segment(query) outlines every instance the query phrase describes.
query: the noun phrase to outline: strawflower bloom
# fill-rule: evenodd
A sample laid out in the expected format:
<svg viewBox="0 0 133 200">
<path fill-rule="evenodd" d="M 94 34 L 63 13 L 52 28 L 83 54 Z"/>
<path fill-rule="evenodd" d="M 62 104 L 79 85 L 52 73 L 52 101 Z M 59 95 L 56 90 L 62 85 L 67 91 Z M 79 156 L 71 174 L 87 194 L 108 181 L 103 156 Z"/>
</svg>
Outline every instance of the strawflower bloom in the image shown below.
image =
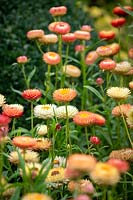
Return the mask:
<svg viewBox="0 0 133 200">
<path fill-rule="evenodd" d="M 59 182 L 64 182 L 66 178 L 65 175 L 65 168 L 61 167 L 57 167 L 52 169 L 51 169 L 48 174 L 45 180 L 46 183 Z"/>
<path fill-rule="evenodd" d="M 74 117 L 73 120 L 75 124 L 82 126 L 87 126 L 91 125 L 95 123 L 95 120 L 94 113 L 86 111 L 82 111 L 78 112 Z"/>
<path fill-rule="evenodd" d="M 128 88 L 120 87 L 112 87 L 107 90 L 107 95 L 112 98 L 116 100 L 118 100 L 127 99 L 131 92 L 130 91 Z"/>
<path fill-rule="evenodd" d="M 95 51 L 91 51 L 86 55 L 85 62 L 87 65 L 91 65 L 94 64 L 94 63 L 97 59 L 99 56 L 97 52 Z"/>
<path fill-rule="evenodd" d="M 133 89 L 133 81 L 129 82 L 129 87 L 132 91 Z"/>
<path fill-rule="evenodd" d="M 26 176 L 31 176 L 32 180 L 33 179 L 38 175 L 42 168 L 42 164 L 38 163 L 28 162 L 30 163 L 25 163 L 25 167 L 24 165 L 25 169 L 25 172 Z M 24 170 L 20 169 L 20 174 L 23 178 L 24 173 L 23 175 L 23 171 Z"/>
<path fill-rule="evenodd" d="M 127 120 L 126 118 L 127 123 L 130 128 L 133 128 L 133 107 L 130 109 L 129 110 L 127 113 Z"/>
<path fill-rule="evenodd" d="M 44 53 L 43 56 L 43 61 L 48 64 L 51 65 L 56 65 L 60 63 L 60 57 L 58 53 L 54 52 L 46 52 L 48 53 Z"/>
<path fill-rule="evenodd" d="M 90 32 L 78 30 L 74 32 L 76 39 L 83 40 L 90 40 L 91 37 Z"/>
<path fill-rule="evenodd" d="M 127 61 L 123 61 L 119 63 L 116 63 L 116 67 L 115 67 L 113 72 L 119 74 L 123 74 L 128 72 L 131 68 L 131 63 L 130 63 Z"/>
<path fill-rule="evenodd" d="M 30 39 L 37 39 L 43 37 L 44 33 L 44 31 L 40 29 L 41 30 L 32 30 L 27 32 L 27 38 Z"/>
<path fill-rule="evenodd" d="M 126 23 L 126 19 L 124 17 L 120 17 L 120 18 L 113 19 L 111 22 L 111 24 L 113 27 L 120 28 L 121 27 Z"/>
<path fill-rule="evenodd" d="M 122 115 L 126 116 L 128 111 L 130 110 L 132 106 L 130 105 L 132 104 L 122 104 L 119 106 L 115 106 L 112 110 L 112 115 L 116 116 L 117 117 L 121 116 Z"/>
<path fill-rule="evenodd" d="M 107 70 L 113 70 L 116 66 L 116 62 L 113 60 L 109 58 L 107 58 L 103 60 L 99 63 L 100 70 L 101 69 L 107 71 L 105 70 L 109 71 Z"/>
<path fill-rule="evenodd" d="M 81 29 L 81 31 L 91 32 L 93 30 L 91 26 L 89 25 L 82 25 L 80 29 Z"/>
<path fill-rule="evenodd" d="M 81 52 L 85 50 L 85 46 L 83 45 L 76 45 L 75 48 L 75 52 Z"/>
<path fill-rule="evenodd" d="M 111 47 L 107 46 L 101 46 L 97 48 L 96 51 L 99 56 L 110 56 L 112 54 L 112 50 Z"/>
<path fill-rule="evenodd" d="M 133 74 L 133 67 L 131 67 L 131 69 L 126 73 L 124 75 L 132 76 Z"/>
<path fill-rule="evenodd" d="M 25 56 L 21 56 L 17 57 L 17 63 L 22 64 L 24 64 L 28 62 L 28 58 Z"/>
<path fill-rule="evenodd" d="M 34 100 L 38 99 L 42 96 L 42 92 L 38 89 L 26 89 L 28 90 L 24 90 L 21 95 L 22 95 L 23 98 L 27 100 Z"/>
<path fill-rule="evenodd" d="M 61 88 L 63 89 L 58 89 L 54 91 L 53 95 L 53 99 L 58 102 L 69 102 L 73 100 L 77 95 L 77 93 L 75 89 L 69 88 Z"/>
<path fill-rule="evenodd" d="M 33 147 L 36 143 L 35 139 L 31 137 L 27 136 L 17 136 L 13 138 L 12 141 L 13 145 L 15 145 L 15 146 L 20 148 L 23 149 Z"/>
<path fill-rule="evenodd" d="M 39 162 L 39 154 L 36 152 L 30 150 L 22 151 L 24 150 L 19 150 L 19 152 L 21 156 L 25 161 L 26 162 L 31 162 L 35 163 Z M 14 164 L 16 164 L 20 163 L 20 160 L 19 155 L 17 151 L 12 151 L 9 155 L 9 161 Z"/>
<path fill-rule="evenodd" d="M 49 25 L 49 30 L 56 33 L 57 34 L 61 34 L 61 35 L 69 33 L 71 29 L 70 25 L 66 22 L 60 21 L 62 22 L 54 22 L 54 25 L 53 23 Z"/>
<path fill-rule="evenodd" d="M 66 162 L 66 158 L 61 156 L 56 156 L 54 159 L 53 164 L 55 165 L 53 166 L 54 168 L 59 167 L 65 167 Z"/>
<path fill-rule="evenodd" d="M 63 66 L 63 72 L 67 75 L 71 77 L 77 78 L 81 75 L 81 71 L 77 66 L 71 65 L 70 64 L 68 65 Z"/>
<path fill-rule="evenodd" d="M 48 129 L 47 125 L 38 125 L 36 130 L 38 135 L 42 136 L 47 134 L 48 133 Z"/>
<path fill-rule="evenodd" d="M 3 109 L 3 114 L 7 115 L 9 117 L 14 118 L 21 117 L 22 116 L 24 111 L 24 107 L 22 105 L 18 104 L 5 104 L 2 109 Z"/>
<path fill-rule="evenodd" d="M 100 126 L 105 125 L 106 120 L 105 119 L 102 115 L 94 113 L 94 119 L 95 117 L 94 123 L 95 125 L 99 125 Z"/>
<path fill-rule="evenodd" d="M 118 53 L 120 49 L 120 45 L 117 43 L 113 43 L 108 45 L 107 46 L 111 48 L 112 52 L 111 52 L 110 56 L 114 55 Z"/>
<path fill-rule="evenodd" d="M 125 16 L 129 14 L 126 12 L 125 13 L 125 9 L 124 11 L 121 7 L 117 6 L 113 9 L 113 13 L 119 16 Z M 127 11 L 132 11 L 133 9 L 131 6 L 125 6 L 122 8 L 129 10 Z"/>
<path fill-rule="evenodd" d="M 101 142 L 100 138 L 96 136 L 91 136 L 90 138 L 90 142 L 95 145 L 99 145 Z"/>
<path fill-rule="evenodd" d="M 65 6 L 61 6 L 57 7 L 54 7 L 50 8 L 49 12 L 51 15 L 56 17 L 57 16 L 62 16 L 66 14 L 67 12 L 67 7 Z"/>
<path fill-rule="evenodd" d="M 120 176 L 119 172 L 116 167 L 109 165 L 111 164 L 106 163 L 98 162 L 95 167 L 90 173 L 90 176 L 93 181 L 99 185 L 114 185 L 119 182 L 120 178 Z"/>
<path fill-rule="evenodd" d="M 72 154 L 68 157 L 67 162 L 67 168 L 69 169 L 76 170 L 84 172 L 88 172 L 92 171 L 95 167 L 96 163 L 96 161 L 95 157 L 94 157 L 90 155 L 75 153 L 76 154 Z M 81 164 L 82 162 L 82 166 Z"/>
<path fill-rule="evenodd" d="M 91 199 L 88 195 L 84 194 L 81 194 L 79 195 L 72 200 L 91 200 Z"/>
<path fill-rule="evenodd" d="M 117 168 L 120 173 L 123 173 L 129 170 L 129 163 L 126 161 L 118 159 L 112 158 L 108 160 L 107 163 Z"/>
<path fill-rule="evenodd" d="M 27 193 L 29 194 L 25 194 L 22 198 L 22 200 L 52 200 L 50 196 L 44 194 L 36 193 Z"/>
<path fill-rule="evenodd" d="M 33 150 L 37 150 L 35 151 L 42 150 L 40 151 L 47 150 L 51 147 L 51 141 L 49 139 L 45 138 L 36 138 L 35 141 L 35 145 L 30 148 Z"/>
<path fill-rule="evenodd" d="M 0 126 L 4 126 L 10 123 L 11 121 L 11 117 L 10 119 L 7 115 L 1 114 L 0 115 Z"/>
<path fill-rule="evenodd" d="M 71 43 L 75 41 L 76 39 L 75 34 L 73 33 L 68 33 L 63 35 L 62 36 L 62 41 L 67 43 Z"/>
<path fill-rule="evenodd" d="M 54 44 L 58 42 L 58 38 L 56 34 L 49 34 L 45 35 L 39 39 L 39 43 L 40 42 L 44 44 Z"/>
<path fill-rule="evenodd" d="M 105 82 L 104 81 L 101 77 L 98 77 L 96 80 L 96 84 L 100 86 L 101 85 Z"/>
<path fill-rule="evenodd" d="M 46 104 L 44 105 L 38 105 L 34 107 L 34 113 L 35 117 L 39 118 L 44 119 L 52 118 L 54 115 L 54 110 L 56 109 L 56 105 L 54 104 Z"/>
<path fill-rule="evenodd" d="M 104 31 L 100 31 L 99 34 L 99 38 L 102 39 L 109 40 L 114 39 L 115 35 L 115 32 L 113 31 L 109 31 L 111 30 L 107 31 L 103 30 Z"/>
<path fill-rule="evenodd" d="M 6 103 L 6 99 L 5 99 L 4 95 L 0 94 L 0 107 L 1 107 Z"/>
<path fill-rule="evenodd" d="M 133 162 L 133 148 L 123 148 L 125 149 L 115 150 L 114 150 L 110 153 L 109 158 L 114 158 L 124 160 Z"/>
<path fill-rule="evenodd" d="M 55 113 L 56 117 L 62 119 L 66 119 L 68 116 L 68 118 L 72 118 L 78 113 L 78 109 L 74 106 L 70 105 L 67 105 L 67 114 L 66 111 L 66 106 L 60 106 L 55 109 Z"/>
</svg>

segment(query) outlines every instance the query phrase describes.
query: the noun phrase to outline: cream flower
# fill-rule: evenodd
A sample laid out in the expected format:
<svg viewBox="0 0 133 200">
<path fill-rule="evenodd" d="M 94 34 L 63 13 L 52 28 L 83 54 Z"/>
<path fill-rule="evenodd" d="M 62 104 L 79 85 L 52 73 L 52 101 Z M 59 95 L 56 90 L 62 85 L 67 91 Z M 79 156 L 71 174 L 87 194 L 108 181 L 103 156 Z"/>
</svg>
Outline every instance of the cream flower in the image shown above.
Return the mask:
<svg viewBox="0 0 133 200">
<path fill-rule="evenodd" d="M 67 75 L 71 77 L 73 77 L 78 78 L 81 74 L 81 70 L 77 67 L 73 65 L 66 65 L 64 66 L 63 67 L 63 72 Z"/>
<path fill-rule="evenodd" d="M 133 128 L 133 106 L 129 111 L 128 109 L 127 117 L 126 122 L 127 120 L 127 124 L 128 124 L 130 128 Z"/>
<path fill-rule="evenodd" d="M 51 118 L 54 116 L 54 111 L 56 107 L 56 105 L 54 104 L 47 104 L 43 105 L 38 105 L 34 107 L 34 114 L 36 117 L 44 119 Z"/>
<path fill-rule="evenodd" d="M 131 64 L 127 61 L 122 61 L 124 62 L 116 63 L 116 67 L 114 68 L 114 72 L 119 74 L 123 74 L 128 72 L 131 68 Z"/>
<path fill-rule="evenodd" d="M 42 168 L 42 164 L 38 163 L 26 163 L 25 166 L 25 172 L 27 176 L 32 176 L 30 177 L 35 178 L 39 173 Z M 20 175 L 23 176 L 23 172 L 21 168 L 20 171 Z"/>
<path fill-rule="evenodd" d="M 90 173 L 90 177 L 91 177 L 93 181 L 99 185 L 114 185 L 119 182 L 120 176 L 119 171 L 114 167 L 107 163 L 104 163 L 98 162 L 95 167 L 93 171 Z"/>
<path fill-rule="evenodd" d="M 57 156 L 54 158 L 53 165 L 54 163 L 54 168 L 59 167 L 65 167 L 66 162 L 66 158 L 61 156 Z"/>
<path fill-rule="evenodd" d="M 68 118 L 73 118 L 78 112 L 78 110 L 75 106 L 67 105 L 67 111 L 66 110 L 66 106 L 59 106 L 59 107 L 55 109 L 55 114 L 57 118 L 62 118 L 66 119 L 67 117 L 67 115 L 68 114 Z M 67 113 L 67 114 L 66 115 L 66 111 Z"/>
<path fill-rule="evenodd" d="M 114 150 L 110 153 L 109 157 L 111 158 L 114 158 L 124 160 L 133 162 L 133 148 L 126 148 L 118 150 Z"/>
<path fill-rule="evenodd" d="M 26 162 L 33 162 L 34 163 L 39 162 L 39 154 L 36 152 L 30 150 L 26 150 L 25 153 L 23 150 L 19 150 L 20 153 L 22 157 L 25 161 Z M 18 164 L 20 162 L 19 155 L 17 151 L 12 151 L 9 156 L 9 160 L 11 163 Z"/>
<path fill-rule="evenodd" d="M 125 99 L 128 98 L 128 97 L 130 94 L 131 93 L 129 89 L 128 88 L 120 87 L 112 87 L 107 90 L 107 94 L 108 96 L 117 100 Z"/>
<path fill-rule="evenodd" d="M 4 105 L 3 104 L 7 103 L 6 102 L 6 100 L 4 96 L 4 95 L 0 94 L 0 107 Z"/>
<path fill-rule="evenodd" d="M 46 135 L 48 133 L 48 129 L 47 125 L 38 125 L 36 130 L 38 135 Z"/>
</svg>

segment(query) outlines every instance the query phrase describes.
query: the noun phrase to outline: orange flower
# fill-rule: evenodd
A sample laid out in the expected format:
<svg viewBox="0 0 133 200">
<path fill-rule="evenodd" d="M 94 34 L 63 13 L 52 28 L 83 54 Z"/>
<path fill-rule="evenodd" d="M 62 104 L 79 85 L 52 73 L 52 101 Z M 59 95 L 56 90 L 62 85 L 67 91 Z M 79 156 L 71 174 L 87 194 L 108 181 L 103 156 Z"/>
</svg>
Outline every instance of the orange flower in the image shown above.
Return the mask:
<svg viewBox="0 0 133 200">
<path fill-rule="evenodd" d="M 31 148 L 32 147 L 36 144 L 36 140 L 34 138 L 27 136 L 17 136 L 13 138 L 12 143 L 16 146 L 23 149 L 27 148 Z"/>
<path fill-rule="evenodd" d="M 24 64 L 28 62 L 28 58 L 25 56 L 21 56 L 17 57 L 17 62 L 21 64 Z"/>
<path fill-rule="evenodd" d="M 100 31 L 99 34 L 99 38 L 102 39 L 110 40 L 114 38 L 115 36 L 115 32 L 113 31 L 109 31 L 111 30 L 107 31 L 103 30 L 104 31 Z"/>
<path fill-rule="evenodd" d="M 106 121 L 104 117 L 99 114 L 94 113 L 94 119 L 95 117 L 94 124 L 96 125 L 100 125 L 98 126 L 104 125 Z"/>
<path fill-rule="evenodd" d="M 28 90 L 24 90 L 22 93 L 22 97 L 25 99 L 30 100 L 34 100 L 39 99 L 42 95 L 41 91 L 37 89 L 27 89 Z"/>
<path fill-rule="evenodd" d="M 15 118 L 22 116 L 24 111 L 24 107 L 22 105 L 18 104 L 9 104 L 11 105 L 5 104 L 3 107 L 3 114 L 7 115 L 8 117 Z"/>
<path fill-rule="evenodd" d="M 58 6 L 60 7 L 54 7 L 50 8 L 49 13 L 53 16 L 62 16 L 66 14 L 67 12 L 67 7 L 63 6 Z"/>
<path fill-rule="evenodd" d="M 91 155 L 81 154 L 76 153 L 71 155 L 70 155 L 67 160 L 67 167 L 68 169 L 77 170 L 84 172 L 89 172 L 93 170 L 96 164 L 96 159 L 92 156 Z"/>
<path fill-rule="evenodd" d="M 59 64 L 60 60 L 60 58 L 59 54 L 58 54 L 54 52 L 46 52 L 48 53 L 44 53 L 43 56 L 43 61 L 47 63 L 47 64 L 54 65 Z"/>
<path fill-rule="evenodd" d="M 111 70 L 115 68 L 116 66 L 116 62 L 113 60 L 109 58 L 102 60 L 99 64 L 100 69 L 105 70 Z"/>
<path fill-rule="evenodd" d="M 78 112 L 74 117 L 73 120 L 75 124 L 82 126 L 86 126 L 91 125 L 95 123 L 95 118 L 94 113 L 86 111 L 82 111 Z"/>
<path fill-rule="evenodd" d="M 112 110 L 112 115 L 116 116 L 117 117 L 121 116 L 123 114 L 125 117 L 127 113 L 131 108 L 132 106 L 129 104 L 122 104 L 119 106 L 115 106 Z"/>
<path fill-rule="evenodd" d="M 74 32 L 76 39 L 83 40 L 90 40 L 91 37 L 90 32 L 78 30 Z"/>
<path fill-rule="evenodd" d="M 87 65 L 91 65 L 94 64 L 94 63 L 97 59 L 99 56 L 96 51 L 91 51 L 86 55 L 85 62 Z"/>
<path fill-rule="evenodd" d="M 22 199 L 23 200 L 52 200 L 51 197 L 44 194 L 36 193 L 29 193 L 25 195 L 24 195 Z"/>
<path fill-rule="evenodd" d="M 77 94 L 76 90 L 69 88 L 62 88 L 64 89 L 59 89 L 54 91 L 53 95 L 53 99 L 56 101 L 61 102 L 69 102 L 74 99 L 77 95 Z"/>
<path fill-rule="evenodd" d="M 43 37 L 44 33 L 44 31 L 42 30 L 30 30 L 32 31 L 28 31 L 27 34 L 27 38 L 30 39 L 37 39 Z"/>
</svg>

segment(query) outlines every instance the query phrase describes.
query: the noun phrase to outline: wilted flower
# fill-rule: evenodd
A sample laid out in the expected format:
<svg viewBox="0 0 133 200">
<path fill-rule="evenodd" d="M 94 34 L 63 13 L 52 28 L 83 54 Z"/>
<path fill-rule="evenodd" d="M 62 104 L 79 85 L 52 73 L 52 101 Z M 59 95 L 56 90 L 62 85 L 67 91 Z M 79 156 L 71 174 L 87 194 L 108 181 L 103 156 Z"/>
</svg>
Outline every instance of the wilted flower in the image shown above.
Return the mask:
<svg viewBox="0 0 133 200">
<path fill-rule="evenodd" d="M 128 88 L 120 87 L 112 87 L 107 90 L 107 95 L 112 98 L 118 100 L 127 99 L 131 92 L 130 91 Z"/>
<path fill-rule="evenodd" d="M 47 134 L 48 130 L 48 129 L 47 125 L 38 125 L 36 130 L 38 135 L 41 135 L 42 136 Z"/>
<path fill-rule="evenodd" d="M 99 56 L 96 51 L 91 51 L 86 55 L 85 62 L 87 65 L 91 65 L 94 64 L 94 63 L 97 59 Z"/>
<path fill-rule="evenodd" d="M 53 99 L 58 102 L 69 102 L 73 100 L 77 95 L 77 93 L 75 89 L 69 88 L 61 88 L 63 89 L 58 89 L 54 91 L 53 95 Z"/>
<path fill-rule="evenodd" d="M 13 138 L 12 141 L 13 145 L 15 145 L 15 146 L 20 148 L 23 149 L 33 147 L 36 143 L 35 139 L 29 136 L 17 136 Z"/>
<path fill-rule="evenodd" d="M 42 92 L 38 89 L 26 89 L 28 90 L 24 90 L 21 95 L 22 95 L 23 98 L 29 100 L 34 100 L 38 99 L 42 96 Z"/>
<path fill-rule="evenodd" d="M 37 39 L 43 37 L 44 33 L 44 31 L 40 29 L 41 30 L 32 30 L 27 32 L 27 38 L 30 39 Z"/>
<path fill-rule="evenodd" d="M 54 104 L 47 104 L 43 105 L 38 105 L 34 107 L 34 114 L 36 117 L 44 119 L 51 118 L 54 116 L 54 111 L 56 107 L 56 105 Z"/>
<path fill-rule="evenodd" d="M 94 113 L 86 111 L 82 111 L 78 112 L 74 117 L 73 120 L 75 124 L 82 126 L 88 126 L 94 124 L 95 120 Z"/>
<path fill-rule="evenodd" d="M 114 158 L 123 160 L 130 161 L 132 162 L 133 160 L 133 148 L 126 148 L 118 150 L 114 150 L 110 153 L 109 157 L 111 158 Z"/>
<path fill-rule="evenodd" d="M 21 56 L 17 57 L 17 62 L 20 64 L 24 64 L 28 62 L 28 58 L 25 56 Z"/>
<path fill-rule="evenodd" d="M 99 38 L 102 39 L 110 40 L 114 38 L 115 36 L 115 32 L 113 31 L 109 31 L 111 30 L 107 31 L 103 30 L 104 31 L 100 31 L 99 34 Z"/>
<path fill-rule="evenodd" d="M 34 163 L 39 162 L 39 154 L 36 152 L 30 150 L 22 151 L 24 150 L 19 150 L 19 152 L 21 156 L 25 161 L 26 162 L 33 162 Z M 9 161 L 14 164 L 18 164 L 20 161 L 20 160 L 19 156 L 18 151 L 12 151 L 9 155 Z"/>
<path fill-rule="evenodd" d="M 6 103 L 6 99 L 5 99 L 4 95 L 0 94 L 0 107 L 4 105 Z"/>
<path fill-rule="evenodd" d="M 75 34 L 73 33 L 69 33 L 62 35 L 62 41 L 67 42 L 65 43 L 70 43 L 75 41 L 76 39 Z"/>
<path fill-rule="evenodd" d="M 55 114 L 57 118 L 59 118 L 64 119 L 62 118 L 66 119 L 68 116 L 68 118 L 72 118 L 78 113 L 78 109 L 74 106 L 71 105 L 67 105 L 67 112 L 66 110 L 66 106 L 60 106 L 55 109 Z"/>
<path fill-rule="evenodd" d="M 119 106 L 115 106 L 112 110 L 112 115 L 113 115 L 117 117 L 118 117 L 122 115 L 126 116 L 127 112 L 131 109 L 132 106 L 129 104 L 122 104 Z"/>
<path fill-rule="evenodd" d="M 51 65 L 56 65 L 60 63 L 60 57 L 58 53 L 52 52 L 46 52 L 48 53 L 44 53 L 43 56 L 43 61 L 48 64 Z"/>
<path fill-rule="evenodd" d="M 129 82 L 129 87 L 132 91 L 133 89 L 133 81 Z"/>
<path fill-rule="evenodd" d="M 24 111 L 24 107 L 22 105 L 18 104 L 4 104 L 3 109 L 2 107 L 3 111 L 3 114 L 7 115 L 9 117 L 14 118 L 21 117 L 22 116 Z"/>
<path fill-rule="evenodd" d="M 111 22 L 111 24 L 113 27 L 120 28 L 121 27 L 126 23 L 126 19 L 124 17 L 120 17 L 120 18 L 113 19 Z"/>
<path fill-rule="evenodd" d="M 66 177 L 65 179 L 65 168 L 61 167 L 55 167 L 57 168 L 52 168 L 49 172 L 45 180 L 46 183 L 58 182 L 62 182 L 65 181 Z"/>
<path fill-rule="evenodd" d="M 109 58 L 105 58 L 107 59 L 102 60 L 99 64 L 100 69 L 105 70 L 109 71 L 107 70 L 113 70 L 116 66 L 116 62 L 113 60 Z"/>
<path fill-rule="evenodd" d="M 131 69 L 131 64 L 127 61 L 122 61 L 124 62 L 116 63 L 116 67 L 114 68 L 113 72 L 120 74 L 123 74 L 127 72 Z"/>
<path fill-rule="evenodd" d="M 74 32 L 76 39 L 83 40 L 90 40 L 91 37 L 90 32 L 78 30 Z"/>
<path fill-rule="evenodd" d="M 39 150 L 43 151 L 44 150 L 48 150 L 51 146 L 51 141 L 49 139 L 45 138 L 36 138 L 35 141 L 35 145 L 30 148 L 33 150 L 37 150 L 35 151 Z"/>
<path fill-rule="evenodd" d="M 107 163 L 117 168 L 120 173 L 123 173 L 129 170 L 129 163 L 126 161 L 118 159 L 112 158 L 108 160 Z"/>
<path fill-rule="evenodd" d="M 81 75 L 81 70 L 77 67 L 73 65 L 66 65 L 64 66 L 63 67 L 63 72 L 67 75 L 71 77 L 77 78 L 78 77 Z"/>
<path fill-rule="evenodd" d="M 57 35 L 55 34 L 48 34 L 46 35 L 45 35 L 39 39 L 39 42 L 46 44 L 49 44 L 47 45 L 52 44 L 53 44 L 57 43 L 58 39 Z"/>
<path fill-rule="evenodd" d="M 90 173 L 90 176 L 93 181 L 99 185 L 114 185 L 119 182 L 120 176 L 119 171 L 115 168 L 117 167 L 114 167 L 107 163 L 98 162 L 95 167 Z"/>
<path fill-rule="evenodd" d="M 67 7 L 65 6 L 61 6 L 57 7 L 54 7 L 50 8 L 49 12 L 51 15 L 56 17 L 57 16 L 62 16 L 66 14 L 67 12 Z"/>
<path fill-rule="evenodd" d="M 133 106 L 132 108 L 128 110 L 127 115 L 127 120 L 126 118 L 127 123 L 131 129 L 132 127 L 133 129 Z"/>
<path fill-rule="evenodd" d="M 25 194 L 22 198 L 22 200 L 51 200 L 53 199 L 49 196 L 44 194 L 36 193 L 27 193 L 29 194 Z"/>
</svg>

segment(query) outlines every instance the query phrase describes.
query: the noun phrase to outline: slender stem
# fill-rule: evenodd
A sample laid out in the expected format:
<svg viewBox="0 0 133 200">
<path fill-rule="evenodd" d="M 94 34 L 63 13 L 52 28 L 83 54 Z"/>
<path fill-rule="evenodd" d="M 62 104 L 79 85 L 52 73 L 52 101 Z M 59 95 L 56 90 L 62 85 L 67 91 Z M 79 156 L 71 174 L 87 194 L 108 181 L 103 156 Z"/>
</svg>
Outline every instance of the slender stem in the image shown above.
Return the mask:
<svg viewBox="0 0 133 200">
<path fill-rule="evenodd" d="M 124 85 L 123 75 L 121 75 L 120 78 L 120 87 L 123 87 Z"/>
<path fill-rule="evenodd" d="M 118 102 L 118 104 L 122 117 L 125 128 L 126 132 L 128 138 L 132 148 L 133 148 L 133 144 L 132 140 L 130 136 L 130 133 L 129 133 L 127 125 L 123 114 L 121 109 L 120 102 Z"/>
<path fill-rule="evenodd" d="M 87 125 L 85 128 L 85 133 L 86 139 L 87 149 L 89 149 L 88 134 Z"/>
<path fill-rule="evenodd" d="M 57 89 L 58 79 L 58 66 L 55 66 L 56 69 L 54 70 L 56 70 L 55 75 L 55 89 Z"/>
<path fill-rule="evenodd" d="M 25 70 L 25 66 L 23 64 L 21 69 L 23 74 L 23 75 L 26 85 L 27 88 L 29 88 L 29 83 L 26 76 Z"/>
<path fill-rule="evenodd" d="M 102 200 L 107 200 L 107 190 L 106 186 L 104 186 L 103 191 L 103 193 Z"/>
<path fill-rule="evenodd" d="M 12 131 L 14 131 L 15 130 L 16 118 L 13 118 L 12 127 Z"/>
<path fill-rule="evenodd" d="M 33 121 L 33 101 L 31 101 L 31 130 L 33 131 L 34 124 Z"/>
<path fill-rule="evenodd" d="M 66 72 L 66 67 L 68 58 L 69 50 L 69 42 L 67 45 L 66 52 L 65 63 L 64 64 L 65 70 L 63 74 L 62 75 L 62 86 L 63 88 L 65 84 Z"/>
<path fill-rule="evenodd" d="M 36 40 L 36 44 L 39 50 L 43 55 L 45 53 L 42 51 L 40 43 Z"/>
<path fill-rule="evenodd" d="M 124 200 L 127 200 L 128 199 L 127 192 L 127 181 L 126 174 L 124 174 L 124 181 L 123 185 L 124 193 Z"/>
<path fill-rule="evenodd" d="M 66 145 L 68 149 L 68 142 L 69 144 L 69 156 L 71 154 L 72 150 L 71 141 L 69 127 L 69 122 L 68 111 L 67 104 L 65 105 L 66 109 Z"/>
</svg>

